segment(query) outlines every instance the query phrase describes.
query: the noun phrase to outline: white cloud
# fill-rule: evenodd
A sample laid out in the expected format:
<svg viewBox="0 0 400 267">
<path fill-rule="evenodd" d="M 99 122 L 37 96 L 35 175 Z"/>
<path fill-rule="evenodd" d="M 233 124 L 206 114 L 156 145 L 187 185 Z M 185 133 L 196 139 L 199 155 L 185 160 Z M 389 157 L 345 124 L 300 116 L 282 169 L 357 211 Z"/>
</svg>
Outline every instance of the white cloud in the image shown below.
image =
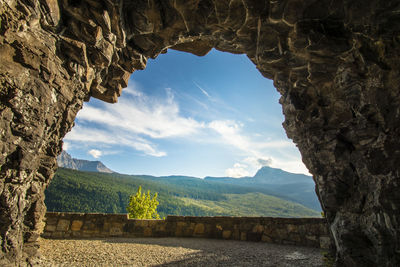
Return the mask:
<svg viewBox="0 0 400 267">
<path fill-rule="evenodd" d="M 137 136 L 130 136 L 129 133 L 123 132 L 118 132 L 111 130 L 107 131 L 93 128 L 84 127 L 77 125 L 66 135 L 65 139 L 71 141 L 83 143 L 102 144 L 114 145 L 127 146 L 151 156 L 160 157 L 168 155 L 163 151 L 159 151 L 155 145 L 147 140 Z"/>
<path fill-rule="evenodd" d="M 88 151 L 88 155 L 89 154 L 93 157 L 97 159 L 98 158 L 103 155 L 102 151 L 96 149 L 92 149 Z"/>
<path fill-rule="evenodd" d="M 248 176 L 253 176 L 257 170 L 264 166 L 268 166 L 276 168 L 280 168 L 289 172 L 309 174 L 303 163 L 298 159 L 299 155 L 294 156 L 291 152 L 284 152 L 288 149 L 291 149 L 295 146 L 289 140 L 268 140 L 264 142 L 256 141 L 243 133 L 242 129 L 244 125 L 235 121 L 229 120 L 216 120 L 208 124 L 208 127 L 217 132 L 225 143 L 239 149 L 245 157 L 240 163 L 236 163 L 233 167 L 226 170 L 225 174 L 233 177 Z M 241 164 L 240 166 L 236 164 Z"/>
<path fill-rule="evenodd" d="M 254 174 L 262 167 L 267 165 L 264 164 L 271 164 L 273 160 L 270 158 L 259 158 L 250 156 L 245 158 L 240 162 L 235 163 L 232 168 L 229 168 L 225 170 L 225 175 L 230 176 L 228 177 L 238 178 L 246 176 L 254 176 Z"/>
<path fill-rule="evenodd" d="M 105 126 L 113 128 L 119 128 L 131 133 L 144 135 L 153 138 L 163 138 L 188 136 L 196 133 L 205 126 L 192 118 L 187 118 L 180 115 L 178 105 L 175 101 L 171 89 L 166 88 L 166 99 L 158 99 L 150 98 L 135 89 L 129 88 L 123 90 L 131 97 L 121 97 L 120 103 L 112 105 L 107 104 L 103 104 L 101 108 L 87 106 L 78 113 L 77 119 L 83 121 L 99 123 Z"/>
<path fill-rule="evenodd" d="M 70 147 L 70 143 L 64 141 L 63 144 L 63 149 L 64 151 L 68 151 L 68 150 Z"/>
<path fill-rule="evenodd" d="M 137 85 L 132 85 L 133 81 L 130 81 L 130 83 L 129 87 L 123 90 L 123 93 L 126 94 L 130 95 L 134 97 L 143 97 L 143 93 L 138 89 L 137 90 Z"/>
<path fill-rule="evenodd" d="M 216 120 L 211 122 L 208 126 L 215 131 L 220 134 L 222 138 L 225 142 L 238 148 L 242 150 L 246 150 L 250 149 L 250 144 L 247 138 L 241 135 L 240 132 L 241 125 L 234 121 L 230 120 L 226 120 L 224 121 L 220 120 Z"/>
<path fill-rule="evenodd" d="M 244 164 L 240 163 L 235 163 L 233 167 L 225 170 L 225 175 L 229 177 L 238 178 L 246 176 L 250 176 L 250 174 L 248 170 L 247 171 L 248 166 Z"/>
<path fill-rule="evenodd" d="M 215 120 L 208 124 L 209 127 L 221 135 L 222 139 L 227 143 L 245 152 L 254 157 L 263 158 L 264 156 L 262 152 L 260 152 L 264 149 L 271 148 L 279 149 L 292 146 L 294 145 L 288 141 L 284 140 L 267 141 L 263 142 L 258 142 L 254 141 L 242 133 L 242 129 L 244 125 L 235 121 L 229 120 Z"/>
<path fill-rule="evenodd" d="M 271 166 L 272 162 L 272 159 L 258 159 L 257 162 L 262 166 Z"/>
<path fill-rule="evenodd" d="M 251 156 L 244 158 L 242 161 L 254 170 L 257 170 L 265 166 L 272 166 L 274 161 L 271 157 L 258 158 L 256 157 Z"/>
<path fill-rule="evenodd" d="M 128 146 L 147 155 L 158 157 L 167 156 L 166 152 L 158 150 L 156 145 L 148 139 L 152 138 L 156 139 L 182 137 L 188 137 L 198 133 L 204 127 L 204 123 L 199 122 L 192 118 L 183 117 L 180 113 L 179 107 L 174 98 L 174 94 L 170 88 L 166 88 L 166 97 L 162 99 L 149 97 L 134 86 L 131 86 L 124 90 L 124 94 L 119 103 L 113 105 L 101 103 L 97 107 L 89 103 L 78 113 L 77 120 L 77 125 L 66 135 L 65 140 L 72 142 Z M 98 128 L 93 126 L 98 125 Z"/>
<path fill-rule="evenodd" d="M 265 137 L 265 141 L 259 141 L 261 136 L 245 132 L 245 125 L 239 121 L 231 120 L 215 120 L 208 122 L 201 121 L 182 115 L 178 104 L 174 97 L 173 91 L 169 88 L 165 88 L 165 97 L 150 97 L 135 86 L 131 86 L 124 90 L 119 103 L 113 105 L 101 103 L 96 106 L 90 103 L 86 105 L 79 113 L 77 117 L 77 124 L 65 138 L 64 149 L 78 144 L 84 146 L 95 145 L 102 148 L 106 145 L 113 146 L 129 147 L 144 154 L 156 157 L 166 156 L 167 152 L 157 147 L 160 139 L 184 137 L 191 141 L 210 143 L 222 143 L 229 147 L 237 149 L 238 153 L 234 156 L 241 156 L 243 160 L 239 160 L 230 168 L 226 169 L 225 174 L 232 177 L 251 176 L 262 166 L 271 166 L 294 172 L 308 173 L 304 166 L 290 150 L 294 147 L 290 141 L 282 139 L 269 139 Z M 90 154 L 94 157 L 98 157 L 107 153 L 104 149 L 101 154 Z M 211 99 L 207 91 L 203 89 L 202 93 Z M 201 91 L 202 88 L 196 84 Z"/>
</svg>

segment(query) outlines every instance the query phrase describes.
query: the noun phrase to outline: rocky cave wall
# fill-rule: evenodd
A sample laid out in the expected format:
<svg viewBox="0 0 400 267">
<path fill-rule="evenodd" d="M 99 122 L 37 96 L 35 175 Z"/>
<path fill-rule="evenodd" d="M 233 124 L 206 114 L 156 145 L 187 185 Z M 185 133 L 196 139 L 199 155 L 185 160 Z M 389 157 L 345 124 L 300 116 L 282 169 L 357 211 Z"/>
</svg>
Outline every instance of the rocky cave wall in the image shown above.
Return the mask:
<svg viewBox="0 0 400 267">
<path fill-rule="evenodd" d="M 201 56 L 213 48 L 232 53 L 245 53 L 265 77 L 274 80 L 275 86 L 280 93 L 287 135 L 298 145 L 304 162 L 314 176 L 316 186 L 337 250 L 337 262 L 342 266 L 400 266 L 400 202 L 399 79 L 400 1 L 386 0 L 268 0 L 14 0 L 0 0 L 0 167 L 0 265 L 34 264 L 38 257 L 36 239 L 42 230 L 45 207 L 43 201 L 45 187 L 49 184 L 56 168 L 56 157 L 61 151 L 63 137 L 71 129 L 75 117 L 83 102 L 93 97 L 112 103 L 116 101 L 133 71 L 145 68 L 146 60 L 166 51 L 170 48 L 188 52 Z"/>
</svg>

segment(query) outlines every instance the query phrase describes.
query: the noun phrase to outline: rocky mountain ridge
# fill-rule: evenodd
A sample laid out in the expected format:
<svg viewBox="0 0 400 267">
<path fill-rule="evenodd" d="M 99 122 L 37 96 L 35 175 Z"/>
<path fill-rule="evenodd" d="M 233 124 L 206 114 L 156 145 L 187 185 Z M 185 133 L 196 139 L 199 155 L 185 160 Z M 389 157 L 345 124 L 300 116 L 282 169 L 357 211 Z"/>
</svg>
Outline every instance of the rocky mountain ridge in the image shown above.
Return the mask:
<svg viewBox="0 0 400 267">
<path fill-rule="evenodd" d="M 66 151 L 62 151 L 60 155 L 57 157 L 57 161 L 58 167 L 60 167 L 77 170 L 84 171 L 96 172 L 109 173 L 114 173 L 114 171 L 113 171 L 107 167 L 100 161 L 92 161 L 72 158 Z"/>
<path fill-rule="evenodd" d="M 269 167 L 270 166 L 262 166 L 256 173 L 253 177 L 248 176 L 239 178 L 225 177 L 214 177 L 208 176 L 204 178 L 207 180 L 215 180 L 234 183 L 239 182 L 255 183 L 268 184 L 279 184 L 283 185 L 286 184 L 301 183 L 305 183 L 314 184 L 313 177 L 302 174 L 297 174 L 288 172 L 281 169 Z"/>
</svg>

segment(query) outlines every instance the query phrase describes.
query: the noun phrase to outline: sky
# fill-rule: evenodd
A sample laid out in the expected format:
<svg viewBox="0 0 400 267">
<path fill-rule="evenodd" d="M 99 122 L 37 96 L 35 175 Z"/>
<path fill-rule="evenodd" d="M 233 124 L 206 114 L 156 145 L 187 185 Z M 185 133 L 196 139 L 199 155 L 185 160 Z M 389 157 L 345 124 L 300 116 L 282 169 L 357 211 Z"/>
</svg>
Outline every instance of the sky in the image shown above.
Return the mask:
<svg viewBox="0 0 400 267">
<path fill-rule="evenodd" d="M 131 75 L 128 86 L 123 91 L 116 104 L 109 104 L 93 98 L 85 104 L 75 120 L 75 126 L 64 138 L 64 149 L 75 158 L 101 161 L 109 168 L 117 172 L 127 174 L 145 174 L 158 176 L 175 175 L 182 175 L 198 177 L 213 176 L 224 176 L 235 177 L 252 176 L 264 165 L 296 173 L 310 174 L 301 160 L 301 156 L 297 148 L 287 136 L 282 126 L 284 119 L 279 101 L 279 94 L 274 87 L 272 81 L 265 78 L 260 74 L 253 63 L 244 55 L 237 55 L 213 50 L 203 58 L 187 53 L 169 50 L 167 54 L 162 54 L 154 60 L 150 59 L 145 70 L 135 72 Z"/>
</svg>

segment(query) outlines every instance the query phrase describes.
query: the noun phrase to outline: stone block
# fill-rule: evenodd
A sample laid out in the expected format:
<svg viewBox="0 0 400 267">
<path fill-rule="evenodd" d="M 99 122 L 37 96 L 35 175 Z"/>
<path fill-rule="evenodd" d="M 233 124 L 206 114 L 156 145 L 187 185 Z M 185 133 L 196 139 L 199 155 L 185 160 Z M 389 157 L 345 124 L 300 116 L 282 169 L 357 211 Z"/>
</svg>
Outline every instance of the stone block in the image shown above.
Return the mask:
<svg viewBox="0 0 400 267">
<path fill-rule="evenodd" d="M 315 241 L 317 241 L 317 237 L 312 235 L 307 235 L 304 237 L 308 240 Z"/>
<path fill-rule="evenodd" d="M 295 233 L 291 233 L 289 236 L 291 241 L 293 241 L 297 243 L 300 243 L 301 241 L 301 236 L 299 234 Z"/>
<path fill-rule="evenodd" d="M 241 232 L 240 239 L 240 240 L 245 241 L 247 240 L 247 233 L 245 232 Z"/>
<path fill-rule="evenodd" d="M 194 236 L 193 235 L 193 228 L 192 230 L 189 226 L 189 228 L 185 228 L 183 231 L 183 236 L 188 237 Z"/>
<path fill-rule="evenodd" d="M 147 227 L 149 224 L 147 220 L 135 220 L 135 225 L 139 227 Z"/>
<path fill-rule="evenodd" d="M 159 224 L 155 227 L 156 231 L 161 232 L 166 232 L 166 225 L 164 224 Z"/>
<path fill-rule="evenodd" d="M 48 218 L 46 215 L 46 224 L 52 224 L 56 225 L 57 223 L 58 217 L 56 216 L 51 216 L 51 214 Z"/>
<path fill-rule="evenodd" d="M 124 225 L 123 223 L 117 222 L 112 222 L 111 224 L 111 228 L 118 228 L 123 229 Z"/>
<path fill-rule="evenodd" d="M 78 220 L 74 220 L 71 225 L 71 230 L 74 231 L 80 231 L 83 224 L 83 221 Z"/>
<path fill-rule="evenodd" d="M 288 234 L 286 230 L 287 229 L 276 229 L 276 238 L 282 239 L 287 238 Z"/>
<path fill-rule="evenodd" d="M 232 236 L 234 240 L 240 240 L 240 233 L 239 229 L 234 229 L 233 234 L 233 236 Z"/>
<path fill-rule="evenodd" d="M 108 222 L 104 222 L 103 226 L 103 230 L 105 231 L 109 231 L 109 230 L 111 226 L 112 225 Z"/>
<path fill-rule="evenodd" d="M 45 232 L 54 232 L 56 229 L 56 225 L 49 225 L 47 224 L 45 228 Z"/>
<path fill-rule="evenodd" d="M 81 237 L 82 235 L 83 234 L 79 231 L 74 231 L 76 232 L 72 232 L 71 235 L 73 237 Z"/>
<path fill-rule="evenodd" d="M 109 232 L 110 234 L 110 236 L 120 236 L 124 233 L 123 232 L 121 227 L 111 227 Z"/>
<path fill-rule="evenodd" d="M 64 235 L 63 236 L 64 232 L 53 232 L 51 235 L 52 238 L 62 238 Z"/>
<path fill-rule="evenodd" d="M 327 236 L 322 236 L 319 238 L 320 242 L 320 248 L 327 249 L 330 247 L 331 243 L 331 239 Z"/>
<path fill-rule="evenodd" d="M 177 227 L 178 227 L 182 228 L 187 226 L 186 222 L 185 222 L 179 221 L 181 222 L 177 222 Z"/>
<path fill-rule="evenodd" d="M 156 220 L 148 220 L 147 222 L 149 227 L 150 227 L 154 228 L 158 223 L 160 221 Z"/>
<path fill-rule="evenodd" d="M 195 225 L 194 230 L 194 235 L 203 235 L 205 231 L 205 227 L 203 223 L 199 223 Z"/>
<path fill-rule="evenodd" d="M 231 236 L 232 232 L 229 230 L 224 230 L 222 233 L 223 240 L 224 239 L 229 239 Z"/>
<path fill-rule="evenodd" d="M 68 220 L 62 219 L 61 218 L 58 222 L 56 229 L 58 231 L 68 231 L 70 223 L 70 221 Z"/>
<path fill-rule="evenodd" d="M 273 243 L 273 239 L 268 236 L 269 235 L 263 234 L 261 240 L 262 242 Z"/>
<path fill-rule="evenodd" d="M 150 227 L 146 227 L 144 230 L 143 235 L 146 237 L 151 237 L 152 235 L 152 229 Z"/>
<path fill-rule="evenodd" d="M 264 229 L 264 226 L 259 224 L 258 224 L 254 226 L 252 230 L 253 233 L 262 233 Z"/>
<path fill-rule="evenodd" d="M 297 226 L 292 224 L 290 224 L 286 225 L 286 226 L 288 233 L 296 232 L 297 234 L 298 230 Z"/>
<path fill-rule="evenodd" d="M 41 236 L 45 238 L 50 238 L 52 234 L 51 232 L 44 232 Z"/>
<path fill-rule="evenodd" d="M 184 227 L 177 225 L 175 231 L 175 236 L 179 237 L 183 236 L 183 228 Z"/>
</svg>

